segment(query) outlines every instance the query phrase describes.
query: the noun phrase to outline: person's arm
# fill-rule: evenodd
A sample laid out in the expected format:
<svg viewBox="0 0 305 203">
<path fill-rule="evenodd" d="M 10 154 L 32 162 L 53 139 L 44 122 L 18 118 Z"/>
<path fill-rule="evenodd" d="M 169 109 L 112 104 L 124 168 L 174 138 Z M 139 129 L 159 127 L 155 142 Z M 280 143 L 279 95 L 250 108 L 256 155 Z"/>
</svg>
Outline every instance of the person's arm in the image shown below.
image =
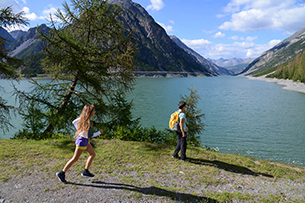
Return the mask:
<svg viewBox="0 0 305 203">
<path fill-rule="evenodd" d="M 77 130 L 78 126 L 78 122 L 80 118 L 80 117 L 74 120 L 72 121 L 74 122 L 72 122 L 76 130 Z"/>
<path fill-rule="evenodd" d="M 103 133 L 103 130 L 100 130 L 100 131 L 93 133 L 92 137 L 95 137 Z"/>
<path fill-rule="evenodd" d="M 183 124 L 185 119 L 183 118 L 184 119 L 180 119 L 180 127 L 182 134 L 183 137 L 186 137 L 186 135 L 184 131 L 184 127 Z"/>
</svg>

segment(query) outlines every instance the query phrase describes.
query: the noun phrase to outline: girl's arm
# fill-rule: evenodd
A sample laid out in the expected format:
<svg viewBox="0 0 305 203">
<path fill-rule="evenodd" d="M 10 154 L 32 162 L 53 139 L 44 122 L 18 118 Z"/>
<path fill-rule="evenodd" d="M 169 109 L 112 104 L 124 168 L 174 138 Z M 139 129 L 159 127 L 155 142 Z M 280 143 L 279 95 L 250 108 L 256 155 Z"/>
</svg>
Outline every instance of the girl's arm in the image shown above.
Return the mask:
<svg viewBox="0 0 305 203">
<path fill-rule="evenodd" d="M 100 130 L 100 131 L 93 133 L 92 137 L 95 137 L 103 133 L 103 130 Z"/>
<path fill-rule="evenodd" d="M 90 127 L 88 134 L 88 138 L 95 137 L 103 133 L 103 130 L 97 131 L 99 132 L 92 133 L 92 129 Z"/>
<path fill-rule="evenodd" d="M 78 126 L 78 122 L 80 118 L 79 116 L 77 119 L 76 119 L 72 122 L 74 126 L 74 127 L 77 131 Z"/>
</svg>

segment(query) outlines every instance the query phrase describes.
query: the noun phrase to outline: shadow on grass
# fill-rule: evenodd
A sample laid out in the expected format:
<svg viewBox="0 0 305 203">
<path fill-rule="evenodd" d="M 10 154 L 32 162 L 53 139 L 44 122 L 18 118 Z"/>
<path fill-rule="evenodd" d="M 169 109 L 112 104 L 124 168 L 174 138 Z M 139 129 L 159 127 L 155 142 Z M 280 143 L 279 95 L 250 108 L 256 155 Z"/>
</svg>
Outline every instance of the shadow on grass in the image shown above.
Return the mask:
<svg viewBox="0 0 305 203">
<path fill-rule="evenodd" d="M 257 176 L 261 175 L 269 178 L 273 178 L 273 176 L 269 174 L 261 173 L 257 173 L 245 167 L 236 165 L 230 164 L 223 162 L 215 160 L 211 161 L 210 160 L 198 159 L 188 158 L 190 163 L 202 165 L 207 165 L 212 166 L 231 172 L 243 174 Z"/>
<path fill-rule="evenodd" d="M 152 186 L 148 187 L 139 187 L 127 184 L 121 183 L 109 183 L 101 181 L 93 181 L 92 184 L 85 184 L 68 182 L 68 184 L 76 185 L 77 186 L 92 187 L 104 189 L 127 190 L 144 194 L 145 195 L 153 195 L 161 197 L 167 197 L 172 199 L 173 200 L 187 202 L 199 202 L 214 203 L 218 202 L 215 200 L 210 198 L 197 196 L 195 195 L 177 192 L 174 192 L 166 190 L 156 187 Z"/>
<path fill-rule="evenodd" d="M 143 145 L 145 146 L 145 150 L 148 151 L 163 151 L 165 149 L 171 149 L 171 146 L 164 144 L 162 144 L 148 143 L 147 142 Z"/>
<path fill-rule="evenodd" d="M 68 139 L 60 139 L 62 140 L 58 140 L 54 142 L 52 142 L 52 145 L 60 149 L 72 151 L 75 151 L 75 141 Z"/>
<path fill-rule="evenodd" d="M 64 150 L 74 151 L 72 152 L 74 152 L 76 147 L 75 142 L 75 140 L 67 139 L 62 139 L 52 143 L 52 145 Z M 90 140 L 90 144 L 91 144 L 93 148 L 96 148 L 96 141 L 94 140 Z"/>
</svg>

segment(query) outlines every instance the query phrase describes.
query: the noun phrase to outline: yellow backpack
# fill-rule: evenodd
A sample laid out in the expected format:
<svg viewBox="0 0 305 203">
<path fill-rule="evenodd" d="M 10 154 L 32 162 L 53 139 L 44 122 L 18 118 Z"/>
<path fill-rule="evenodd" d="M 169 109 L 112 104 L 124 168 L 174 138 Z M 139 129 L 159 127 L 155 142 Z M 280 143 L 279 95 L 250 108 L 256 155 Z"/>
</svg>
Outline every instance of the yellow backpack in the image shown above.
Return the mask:
<svg viewBox="0 0 305 203">
<path fill-rule="evenodd" d="M 180 111 L 178 110 L 176 111 L 175 112 L 171 114 L 169 122 L 169 128 L 174 131 L 176 131 L 180 130 L 179 121 L 179 117 Z"/>
</svg>

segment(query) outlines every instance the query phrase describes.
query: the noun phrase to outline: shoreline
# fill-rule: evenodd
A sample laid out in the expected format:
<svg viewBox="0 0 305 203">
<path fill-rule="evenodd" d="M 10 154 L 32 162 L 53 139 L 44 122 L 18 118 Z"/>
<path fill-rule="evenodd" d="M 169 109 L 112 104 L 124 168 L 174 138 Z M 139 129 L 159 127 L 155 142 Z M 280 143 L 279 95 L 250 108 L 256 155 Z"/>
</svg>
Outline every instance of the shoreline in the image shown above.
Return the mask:
<svg viewBox="0 0 305 203">
<path fill-rule="evenodd" d="M 194 77 L 212 77 L 210 76 L 200 72 L 182 72 L 164 71 L 135 71 L 133 72 L 134 76 L 132 77 L 137 78 L 177 78 Z M 49 76 L 44 74 L 39 75 L 41 76 L 29 77 L 23 77 L 20 79 L 31 79 L 35 80 L 40 79 L 53 79 Z"/>
<path fill-rule="evenodd" d="M 249 76 L 245 76 L 249 79 L 254 80 L 259 80 L 269 82 L 273 82 L 279 85 L 285 86 L 281 88 L 285 90 L 295 91 L 297 92 L 304 93 L 305 95 L 305 84 L 300 82 L 296 82 L 292 80 L 288 79 L 283 79 L 271 78 L 267 78 L 264 76 L 257 77 Z"/>
</svg>

